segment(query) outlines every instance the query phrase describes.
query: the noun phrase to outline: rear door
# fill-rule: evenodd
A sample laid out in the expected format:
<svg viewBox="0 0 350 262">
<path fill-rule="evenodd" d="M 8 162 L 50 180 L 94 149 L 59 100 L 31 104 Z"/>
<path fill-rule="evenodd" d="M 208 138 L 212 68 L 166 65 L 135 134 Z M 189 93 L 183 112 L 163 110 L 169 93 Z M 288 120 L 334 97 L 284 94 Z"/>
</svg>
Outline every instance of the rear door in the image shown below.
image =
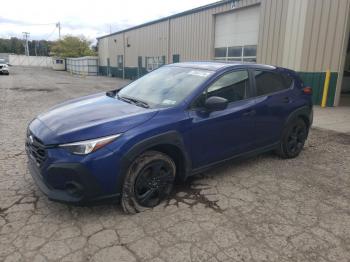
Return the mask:
<svg viewBox="0 0 350 262">
<path fill-rule="evenodd" d="M 255 96 L 255 109 L 256 113 L 255 118 L 256 142 L 256 147 L 264 147 L 278 142 L 286 119 L 295 107 L 295 97 L 293 89 L 293 82 L 290 77 L 275 70 L 268 70 L 254 69 L 252 72 Z"/>
</svg>

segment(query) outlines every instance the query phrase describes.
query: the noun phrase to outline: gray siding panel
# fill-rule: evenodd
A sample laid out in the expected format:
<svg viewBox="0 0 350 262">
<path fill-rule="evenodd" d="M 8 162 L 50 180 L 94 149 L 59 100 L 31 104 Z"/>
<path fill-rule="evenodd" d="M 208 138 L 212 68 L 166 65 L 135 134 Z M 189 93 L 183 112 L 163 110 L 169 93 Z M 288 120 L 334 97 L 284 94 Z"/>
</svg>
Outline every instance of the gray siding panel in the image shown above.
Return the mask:
<svg viewBox="0 0 350 262">
<path fill-rule="evenodd" d="M 263 63 L 284 66 L 300 71 L 311 72 L 323 71 L 329 68 L 333 71 L 338 71 L 342 57 L 341 51 L 344 44 L 344 31 L 346 26 L 350 0 L 241 0 L 236 3 L 236 9 L 260 3 L 260 24 L 258 40 L 257 61 Z M 197 60 L 209 60 L 213 58 L 214 46 L 215 14 L 232 11 L 231 2 L 227 3 L 197 12 L 186 14 L 143 26 L 99 39 L 99 49 L 100 65 L 105 66 L 109 57 L 112 66 L 116 66 L 116 59 L 117 55 L 123 54 L 124 36 L 128 38 L 131 46 L 125 48 L 125 67 L 137 67 L 137 56 L 166 56 L 166 61 L 171 63 L 173 54 L 180 54 L 180 61 Z"/>
<path fill-rule="evenodd" d="M 259 63 L 263 63 L 275 65 L 282 65 L 286 30 L 287 15 L 288 9 L 289 0 L 263 0 L 261 3 L 261 7 L 259 35 L 258 47 L 257 60 Z"/>
<path fill-rule="evenodd" d="M 230 2 L 218 6 L 198 12 L 176 17 L 163 21 L 122 32 L 103 38 L 99 38 L 99 53 L 100 63 L 103 67 L 107 65 L 107 58 L 110 58 L 111 66 L 115 67 L 117 55 L 123 55 L 123 37 L 128 38 L 131 46 L 125 48 L 125 67 L 137 67 L 137 56 L 166 56 L 166 61 L 172 63 L 172 55 L 179 54 L 181 61 L 198 60 L 209 60 L 213 59 L 214 49 L 214 28 L 215 14 L 232 10 Z M 240 0 L 236 8 L 240 8 L 260 3 L 260 0 Z M 117 44 L 114 43 L 114 39 L 117 39 Z"/>
<path fill-rule="evenodd" d="M 305 71 L 325 71 L 329 69 L 332 71 L 339 71 L 342 58 L 341 50 L 343 44 L 346 39 L 344 39 L 349 10 L 349 0 L 309 0 L 308 5 L 307 15 L 305 29 L 305 34 L 303 43 L 303 47 L 301 69 Z"/>
</svg>

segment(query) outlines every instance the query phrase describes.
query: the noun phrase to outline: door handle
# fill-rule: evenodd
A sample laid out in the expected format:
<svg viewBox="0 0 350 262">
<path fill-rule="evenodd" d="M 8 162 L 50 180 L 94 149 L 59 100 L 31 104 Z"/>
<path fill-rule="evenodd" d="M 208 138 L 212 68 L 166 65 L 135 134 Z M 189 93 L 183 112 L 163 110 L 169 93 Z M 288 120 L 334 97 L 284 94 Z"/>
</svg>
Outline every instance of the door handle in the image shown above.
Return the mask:
<svg viewBox="0 0 350 262">
<path fill-rule="evenodd" d="M 250 110 L 246 112 L 243 113 L 243 116 L 254 116 L 256 113 L 256 111 L 252 109 L 253 110 Z"/>
<path fill-rule="evenodd" d="M 289 97 L 285 97 L 281 100 L 285 103 L 290 103 L 291 102 L 291 98 Z"/>
</svg>

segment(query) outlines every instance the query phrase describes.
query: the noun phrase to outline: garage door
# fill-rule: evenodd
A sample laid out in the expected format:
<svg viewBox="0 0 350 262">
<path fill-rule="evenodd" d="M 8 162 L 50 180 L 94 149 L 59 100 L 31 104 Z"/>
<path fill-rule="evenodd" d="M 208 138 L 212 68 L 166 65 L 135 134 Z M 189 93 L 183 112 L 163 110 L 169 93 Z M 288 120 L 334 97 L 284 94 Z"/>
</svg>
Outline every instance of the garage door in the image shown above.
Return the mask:
<svg viewBox="0 0 350 262">
<path fill-rule="evenodd" d="M 215 22 L 215 59 L 219 60 L 240 61 L 256 61 L 256 48 L 258 41 L 259 24 L 260 6 L 255 6 L 237 10 L 227 13 L 217 15 Z"/>
</svg>

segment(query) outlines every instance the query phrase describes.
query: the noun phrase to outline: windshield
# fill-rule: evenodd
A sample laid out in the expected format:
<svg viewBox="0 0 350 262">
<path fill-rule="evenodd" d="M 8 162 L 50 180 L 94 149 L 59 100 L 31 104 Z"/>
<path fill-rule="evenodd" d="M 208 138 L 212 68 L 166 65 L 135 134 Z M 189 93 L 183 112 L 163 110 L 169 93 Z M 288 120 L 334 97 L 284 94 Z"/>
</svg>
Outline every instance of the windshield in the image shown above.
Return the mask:
<svg viewBox="0 0 350 262">
<path fill-rule="evenodd" d="M 185 68 L 172 66 L 167 66 L 158 69 L 131 83 L 118 92 L 118 97 L 121 99 L 133 99 L 144 103 L 152 107 L 168 107 L 176 105 L 182 101 L 202 83 L 212 75 L 213 71 L 189 68 Z"/>
</svg>

